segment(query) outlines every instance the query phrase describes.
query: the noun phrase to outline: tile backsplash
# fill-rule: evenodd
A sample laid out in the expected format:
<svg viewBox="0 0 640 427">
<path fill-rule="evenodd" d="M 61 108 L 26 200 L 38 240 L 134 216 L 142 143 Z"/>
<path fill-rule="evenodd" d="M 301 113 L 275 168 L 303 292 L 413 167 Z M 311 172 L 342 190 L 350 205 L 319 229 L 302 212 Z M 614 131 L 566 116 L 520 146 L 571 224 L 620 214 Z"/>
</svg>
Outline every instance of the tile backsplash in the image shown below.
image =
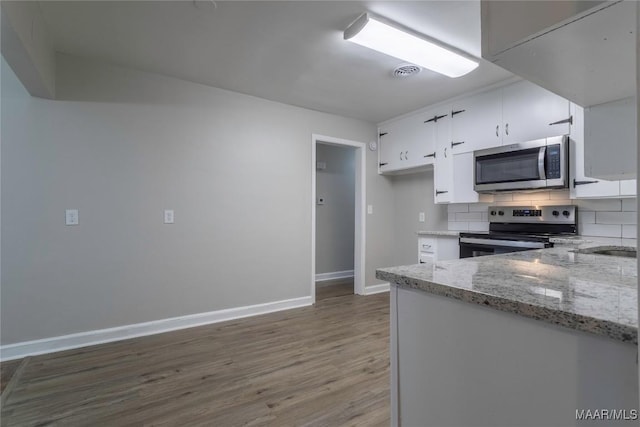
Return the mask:
<svg viewBox="0 0 640 427">
<path fill-rule="evenodd" d="M 565 204 L 578 206 L 578 234 L 585 236 L 630 239 L 636 239 L 637 219 L 637 211 L 636 198 L 620 199 L 592 199 L 570 200 L 568 190 L 531 193 L 520 193 L 500 194 L 495 196 L 495 201 L 491 203 L 453 204 L 448 205 L 448 229 L 455 231 L 488 231 L 489 227 L 488 216 L 488 207 L 492 205 L 560 205 Z"/>
</svg>

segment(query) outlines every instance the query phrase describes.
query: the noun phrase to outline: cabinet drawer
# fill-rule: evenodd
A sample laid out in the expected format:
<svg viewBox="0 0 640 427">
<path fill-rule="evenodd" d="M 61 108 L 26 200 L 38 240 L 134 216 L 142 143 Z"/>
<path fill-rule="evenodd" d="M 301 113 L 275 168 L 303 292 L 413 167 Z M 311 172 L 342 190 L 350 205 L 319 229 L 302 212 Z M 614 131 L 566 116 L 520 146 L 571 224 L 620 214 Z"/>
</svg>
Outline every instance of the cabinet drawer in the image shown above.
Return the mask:
<svg viewBox="0 0 640 427">
<path fill-rule="evenodd" d="M 418 262 L 421 264 L 428 263 L 436 261 L 435 254 L 431 253 L 421 252 L 419 254 L 419 258 Z"/>
<path fill-rule="evenodd" d="M 419 248 L 418 248 L 420 253 L 428 253 L 433 254 L 436 252 L 437 248 L 437 239 L 433 238 L 419 238 L 418 242 L 419 244 Z"/>
</svg>

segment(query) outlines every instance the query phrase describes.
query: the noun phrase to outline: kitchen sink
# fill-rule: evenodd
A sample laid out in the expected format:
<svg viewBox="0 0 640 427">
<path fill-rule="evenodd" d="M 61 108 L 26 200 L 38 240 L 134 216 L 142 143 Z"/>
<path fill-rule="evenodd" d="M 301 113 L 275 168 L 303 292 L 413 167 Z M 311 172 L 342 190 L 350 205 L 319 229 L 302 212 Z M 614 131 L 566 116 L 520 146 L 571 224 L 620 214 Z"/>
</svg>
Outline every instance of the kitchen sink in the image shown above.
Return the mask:
<svg viewBox="0 0 640 427">
<path fill-rule="evenodd" d="M 575 250 L 576 253 L 588 254 L 603 255 L 623 257 L 633 258 L 637 258 L 637 252 L 636 248 L 632 247 L 614 246 L 600 246 L 596 247 Z"/>
</svg>

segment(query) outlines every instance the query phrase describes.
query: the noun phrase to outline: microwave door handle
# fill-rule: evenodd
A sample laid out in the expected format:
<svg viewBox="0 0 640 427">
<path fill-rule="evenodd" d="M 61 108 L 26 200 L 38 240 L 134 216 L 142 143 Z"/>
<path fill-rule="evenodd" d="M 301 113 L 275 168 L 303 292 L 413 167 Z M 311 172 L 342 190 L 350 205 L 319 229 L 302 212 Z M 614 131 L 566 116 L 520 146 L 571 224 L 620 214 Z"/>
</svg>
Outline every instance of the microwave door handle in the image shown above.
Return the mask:
<svg viewBox="0 0 640 427">
<path fill-rule="evenodd" d="M 538 165 L 539 175 L 541 180 L 546 180 L 545 165 L 546 147 L 540 147 L 540 149 L 538 155 Z"/>
</svg>

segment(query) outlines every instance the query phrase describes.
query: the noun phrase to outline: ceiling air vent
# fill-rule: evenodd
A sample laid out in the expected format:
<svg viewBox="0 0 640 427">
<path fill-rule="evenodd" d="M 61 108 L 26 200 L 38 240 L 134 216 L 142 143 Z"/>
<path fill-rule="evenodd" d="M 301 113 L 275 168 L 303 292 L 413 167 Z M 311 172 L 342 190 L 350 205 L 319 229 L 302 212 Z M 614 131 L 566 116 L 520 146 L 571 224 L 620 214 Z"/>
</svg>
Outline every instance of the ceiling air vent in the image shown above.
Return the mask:
<svg viewBox="0 0 640 427">
<path fill-rule="evenodd" d="M 392 73 L 394 77 L 408 77 L 417 74 L 422 70 L 419 66 L 412 64 L 405 64 L 399 66 L 394 69 Z"/>
</svg>

